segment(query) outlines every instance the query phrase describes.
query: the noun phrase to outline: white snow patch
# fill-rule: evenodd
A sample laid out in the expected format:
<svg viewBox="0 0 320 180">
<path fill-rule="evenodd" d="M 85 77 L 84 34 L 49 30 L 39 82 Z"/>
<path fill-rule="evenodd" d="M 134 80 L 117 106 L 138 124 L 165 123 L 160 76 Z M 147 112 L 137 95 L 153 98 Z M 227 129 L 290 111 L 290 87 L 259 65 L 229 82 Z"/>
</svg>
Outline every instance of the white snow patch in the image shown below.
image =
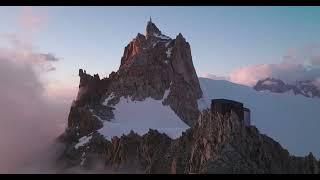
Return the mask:
<svg viewBox="0 0 320 180">
<path fill-rule="evenodd" d="M 82 166 L 83 165 L 86 158 L 85 157 L 85 152 L 83 152 L 81 156 L 81 161 L 80 166 Z"/>
<path fill-rule="evenodd" d="M 154 42 L 156 43 L 153 43 L 152 47 L 153 45 L 153 49 L 157 44 L 159 42 Z"/>
<path fill-rule="evenodd" d="M 109 101 L 110 100 L 114 98 L 115 97 L 113 91 L 104 101 L 102 104 L 102 105 L 107 106 Z"/>
<path fill-rule="evenodd" d="M 172 48 L 173 47 L 169 48 L 168 49 L 166 52 L 167 58 L 170 58 L 172 53 Z"/>
<path fill-rule="evenodd" d="M 170 93 L 170 87 L 169 89 L 165 91 L 163 99 L 166 99 L 167 97 Z"/>
<path fill-rule="evenodd" d="M 279 83 L 271 81 L 267 80 L 268 81 L 265 81 L 261 84 L 266 85 L 277 85 Z"/>
<path fill-rule="evenodd" d="M 98 120 L 104 122 L 102 121 L 106 121 L 107 120 L 103 119 L 100 117 L 94 114 L 91 115 L 95 117 L 98 119 Z"/>
<path fill-rule="evenodd" d="M 163 61 L 167 64 L 169 64 L 169 61 L 167 60 Z"/>
<path fill-rule="evenodd" d="M 167 36 L 162 34 L 158 34 L 154 33 L 153 35 L 158 38 L 166 40 L 170 40 L 171 38 Z"/>
<path fill-rule="evenodd" d="M 129 98 L 121 97 L 119 103 L 115 105 L 114 115 L 114 119 L 110 121 L 105 121 L 102 128 L 97 131 L 107 139 L 110 140 L 115 136 L 120 137 L 120 136 L 129 134 L 131 130 L 140 135 L 146 134 L 150 129 L 154 129 L 159 131 L 159 132 L 167 134 L 170 138 L 175 139 L 181 136 L 184 131 L 190 127 L 182 121 L 171 109 L 169 106 L 165 106 L 162 104 L 162 100 L 156 100 L 151 98 L 147 98 L 143 101 L 133 101 Z M 163 100 L 167 97 L 170 91 L 166 90 Z"/>
<path fill-rule="evenodd" d="M 82 146 L 88 143 L 92 137 L 93 136 L 85 136 L 80 138 L 78 143 L 75 145 L 75 149 L 77 149 Z"/>
<path fill-rule="evenodd" d="M 301 95 L 294 95 L 293 91 L 289 91 L 285 93 L 273 93 L 256 91 L 251 87 L 241 85 L 222 80 L 212 80 L 204 78 L 199 78 L 202 91 L 206 94 L 206 98 L 208 102 L 212 99 L 221 98 L 229 99 L 241 102 L 251 110 L 251 122 L 258 128 L 260 132 L 267 135 L 280 143 L 285 148 L 295 155 L 304 156 L 311 152 L 320 158 L 320 142 L 317 138 L 320 137 L 320 130 L 319 132 L 320 123 L 319 119 L 320 115 L 319 106 L 320 108 L 320 100 L 317 98 L 308 98 Z M 210 103 L 208 103 L 206 107 L 210 107 Z"/>
<path fill-rule="evenodd" d="M 168 41 L 165 45 L 165 47 L 169 47 L 168 46 L 171 42 L 172 41 Z"/>
<path fill-rule="evenodd" d="M 82 159 L 81 160 L 80 166 L 83 166 L 85 159 L 86 158 Z"/>
</svg>

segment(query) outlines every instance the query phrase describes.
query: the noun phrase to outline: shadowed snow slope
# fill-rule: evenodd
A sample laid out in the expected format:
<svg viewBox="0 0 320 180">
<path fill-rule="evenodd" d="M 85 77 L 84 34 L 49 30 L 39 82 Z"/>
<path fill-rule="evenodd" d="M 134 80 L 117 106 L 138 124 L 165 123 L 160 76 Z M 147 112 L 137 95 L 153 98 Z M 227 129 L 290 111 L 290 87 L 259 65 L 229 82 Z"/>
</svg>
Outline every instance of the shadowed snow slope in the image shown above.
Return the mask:
<svg viewBox="0 0 320 180">
<path fill-rule="evenodd" d="M 213 80 L 205 78 L 199 78 L 201 87 L 204 94 L 202 99 L 198 100 L 199 108 L 202 109 L 206 106 L 210 105 L 210 99 L 219 98 L 224 98 L 242 102 L 245 107 L 251 108 L 251 121 L 262 133 L 266 134 L 276 140 L 291 153 L 295 155 L 305 155 L 310 152 L 313 152 L 319 159 L 320 155 L 320 142 L 318 139 L 320 135 L 319 127 L 320 123 L 320 103 L 319 99 L 307 98 L 303 96 L 299 95 L 296 96 L 291 92 L 280 94 L 268 92 L 259 92 L 250 87 L 232 83 L 228 81 L 220 80 Z"/>
</svg>

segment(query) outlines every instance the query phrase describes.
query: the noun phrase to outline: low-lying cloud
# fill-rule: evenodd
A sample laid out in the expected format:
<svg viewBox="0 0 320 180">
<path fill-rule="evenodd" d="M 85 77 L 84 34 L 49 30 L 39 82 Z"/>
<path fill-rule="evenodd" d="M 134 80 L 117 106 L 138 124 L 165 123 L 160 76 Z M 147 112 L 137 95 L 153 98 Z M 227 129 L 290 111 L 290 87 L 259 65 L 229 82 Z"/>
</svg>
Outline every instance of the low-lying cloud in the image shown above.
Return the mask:
<svg viewBox="0 0 320 180">
<path fill-rule="evenodd" d="M 43 24 L 47 23 L 47 18 L 45 14 L 40 14 L 31 7 L 23 7 L 21 13 L 18 17 L 18 25 L 20 25 L 21 33 L 1 33 L 0 37 L 0 128 L 0 173 L 56 173 L 55 161 L 63 145 L 55 143 L 55 139 L 63 132 L 66 126 L 68 112 L 74 95 L 76 90 L 70 86 L 60 87 L 49 83 L 46 74 L 56 70 L 54 63 L 61 59 L 50 53 L 38 52 L 34 47 L 32 43 L 32 38 L 35 32 L 38 31 Z"/>
<path fill-rule="evenodd" d="M 51 54 L 45 54 L 36 52 L 31 45 L 18 39 L 15 35 L 9 36 L 0 36 L 4 39 L 8 40 L 7 46 L 0 48 L 0 82 L 1 86 L 0 91 L 0 148 L 0 173 L 15 173 L 24 172 L 28 169 L 40 173 L 50 169 L 52 163 L 55 155 L 54 149 L 49 149 L 57 136 L 63 132 L 67 119 L 67 115 L 71 102 L 61 101 L 54 101 L 47 97 L 46 92 L 46 84 L 41 80 L 41 76 L 51 70 L 55 69 L 52 62 L 59 60 Z"/>
</svg>

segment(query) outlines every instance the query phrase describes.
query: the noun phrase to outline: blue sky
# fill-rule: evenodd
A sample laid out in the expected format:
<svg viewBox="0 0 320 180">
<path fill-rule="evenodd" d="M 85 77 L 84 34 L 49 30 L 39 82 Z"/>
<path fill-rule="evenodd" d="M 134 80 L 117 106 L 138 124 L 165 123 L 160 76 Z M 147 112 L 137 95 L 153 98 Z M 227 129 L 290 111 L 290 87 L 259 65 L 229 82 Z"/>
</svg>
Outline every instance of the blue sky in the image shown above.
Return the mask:
<svg viewBox="0 0 320 180">
<path fill-rule="evenodd" d="M 193 60 L 198 75 L 209 73 L 226 77 L 234 68 L 255 64 L 262 64 L 279 63 L 290 48 L 300 48 L 307 45 L 320 42 L 320 19 L 320 7 L 197 7 L 93 7 L 65 7 L 61 7 L 34 7 L 32 11 L 40 16 L 43 12 L 48 16 L 46 23 L 34 36 L 33 44 L 39 51 L 52 53 L 62 59 L 56 63 L 57 70 L 49 75 L 53 78 L 63 80 L 78 81 L 77 73 L 79 68 L 84 68 L 90 73 L 98 73 L 104 76 L 117 69 L 125 46 L 135 37 L 138 32 L 144 33 L 146 24 L 151 15 L 153 21 L 164 34 L 175 37 L 180 31 L 191 45 Z M 0 33 L 14 33 L 26 31 L 17 25 L 16 19 L 21 12 L 21 7 L 0 7 Z"/>
</svg>

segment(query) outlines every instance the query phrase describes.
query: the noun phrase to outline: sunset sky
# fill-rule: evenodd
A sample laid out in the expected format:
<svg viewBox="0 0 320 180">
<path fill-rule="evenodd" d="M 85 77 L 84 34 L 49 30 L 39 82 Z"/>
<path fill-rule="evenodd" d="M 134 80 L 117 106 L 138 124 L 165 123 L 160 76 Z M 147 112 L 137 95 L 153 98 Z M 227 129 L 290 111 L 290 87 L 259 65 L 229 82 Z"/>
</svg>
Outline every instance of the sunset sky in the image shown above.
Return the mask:
<svg viewBox="0 0 320 180">
<path fill-rule="evenodd" d="M 60 60 L 52 64 L 57 69 L 46 74 L 51 84 L 70 85 L 77 88 L 78 82 L 78 68 L 85 68 L 89 74 L 98 73 L 103 77 L 119 67 L 121 57 L 125 46 L 135 37 L 138 32 L 144 33 L 147 22 L 150 16 L 163 33 L 174 38 L 180 31 L 191 45 L 194 65 L 199 76 L 203 76 L 208 73 L 220 76 L 228 76 L 231 72 L 240 67 L 259 64 L 277 64 L 282 62 L 284 56 L 301 49 L 316 45 L 320 42 L 320 25 L 319 21 L 320 7 L 0 7 L 0 19 L 1 23 L 0 28 L 0 34 L 15 34 L 22 38 L 26 38 L 33 47 L 34 51 L 46 53 L 52 53 Z"/>
</svg>

